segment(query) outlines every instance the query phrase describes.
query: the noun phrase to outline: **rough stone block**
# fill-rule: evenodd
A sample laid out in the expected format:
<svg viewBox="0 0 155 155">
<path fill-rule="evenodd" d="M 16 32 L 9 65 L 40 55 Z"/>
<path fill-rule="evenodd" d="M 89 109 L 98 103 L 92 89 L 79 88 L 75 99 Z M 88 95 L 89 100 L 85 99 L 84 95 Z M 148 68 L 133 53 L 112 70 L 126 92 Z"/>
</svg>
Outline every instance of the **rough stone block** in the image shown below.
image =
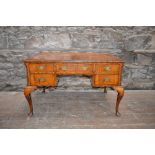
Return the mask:
<svg viewBox="0 0 155 155">
<path fill-rule="evenodd" d="M 115 49 L 123 48 L 123 44 L 122 35 L 119 33 L 111 29 L 104 29 L 103 31 L 99 30 L 95 30 L 87 29 L 82 33 L 75 33 L 71 34 L 72 46 L 74 48 L 90 48 L 107 49 Z"/>
<path fill-rule="evenodd" d="M 128 51 L 132 51 L 138 49 L 148 49 L 151 45 L 151 37 L 152 39 L 151 35 L 135 35 L 128 37 L 125 41 L 125 49 Z"/>
<path fill-rule="evenodd" d="M 153 31 L 152 34 L 151 47 L 149 48 L 154 49 L 155 49 L 155 31 Z"/>
<path fill-rule="evenodd" d="M 117 48 L 115 49 L 120 48 L 122 49 L 123 47 L 124 49 L 123 38 L 122 34 L 110 28 L 106 28 L 108 29 L 103 29 L 103 31 L 101 36 L 102 40 L 101 38 L 102 41 L 100 43 L 100 48 Z"/>
<path fill-rule="evenodd" d="M 0 36 L 0 48 L 3 48 L 1 49 L 6 48 L 7 48 L 7 37 Z"/>
<path fill-rule="evenodd" d="M 46 39 L 44 39 L 44 43 L 42 48 L 64 48 L 66 49 L 71 48 L 71 41 L 68 33 L 51 33 L 47 34 L 43 37 Z"/>
<path fill-rule="evenodd" d="M 137 54 L 137 61 L 136 62 L 141 65 L 150 65 L 152 61 L 152 57 L 150 56 L 149 56 L 142 54 Z"/>
<path fill-rule="evenodd" d="M 94 45 L 92 45 L 90 40 L 92 39 L 88 37 L 89 36 L 84 34 L 78 33 L 73 33 L 75 34 L 71 34 L 72 46 L 72 48 L 90 48 L 92 46 Z"/>
<path fill-rule="evenodd" d="M 43 46 L 43 39 L 38 37 L 32 36 L 34 37 L 32 37 L 29 39 L 25 41 L 24 46 L 25 49 L 30 49 L 33 48 L 31 49 L 35 48 L 39 48 Z"/>
<path fill-rule="evenodd" d="M 144 73 L 143 72 L 148 72 L 144 70 L 143 71 L 142 69 L 142 73 L 139 69 L 133 69 L 131 70 L 132 74 L 132 79 L 145 79 L 146 78 L 146 74 Z"/>
<path fill-rule="evenodd" d="M 134 50 L 133 53 L 136 54 L 155 54 L 155 49 L 148 49 L 146 50 L 143 49 L 139 50 Z"/>
<path fill-rule="evenodd" d="M 5 82 L 5 81 L 9 76 L 9 72 L 6 70 L 0 70 L 0 81 L 3 82 L 1 81 Z"/>
<path fill-rule="evenodd" d="M 68 26 L 67 29 L 69 33 L 72 32 L 80 32 L 80 33 L 84 31 L 87 27 L 83 26 Z"/>
<path fill-rule="evenodd" d="M 10 35 L 8 38 L 8 48 L 11 49 L 23 49 L 24 47 L 24 41 L 26 40 L 19 39 L 15 36 L 14 35 Z"/>
<path fill-rule="evenodd" d="M 0 69 L 5 69 L 3 70 L 7 69 L 6 70 L 10 68 L 12 68 L 13 70 L 14 67 L 12 63 L 4 63 L 0 62 Z"/>
</svg>

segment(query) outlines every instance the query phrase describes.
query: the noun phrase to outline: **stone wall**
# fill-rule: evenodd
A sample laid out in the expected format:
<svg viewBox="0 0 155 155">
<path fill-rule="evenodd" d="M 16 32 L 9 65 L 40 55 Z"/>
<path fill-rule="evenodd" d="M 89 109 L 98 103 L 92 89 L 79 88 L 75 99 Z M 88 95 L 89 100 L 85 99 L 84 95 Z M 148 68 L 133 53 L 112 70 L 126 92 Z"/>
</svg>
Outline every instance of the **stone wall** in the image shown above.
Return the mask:
<svg viewBox="0 0 155 155">
<path fill-rule="evenodd" d="M 67 51 L 74 50 L 82 52 L 87 51 L 102 52 L 106 51 L 107 52 L 112 53 L 122 58 L 126 62 L 123 73 L 123 79 L 122 83 L 126 89 L 155 89 L 155 27 L 103 27 L 99 26 L 93 27 L 83 27 L 85 26 L 77 27 L 25 27 L 0 27 L 0 90 L 3 91 L 16 90 L 14 91 L 22 90 L 26 83 L 26 79 L 25 68 L 23 64 L 22 60 L 43 50 L 63 50 Z M 60 80 L 58 89 L 91 89 L 90 84 L 90 78 L 86 77 L 76 77 L 61 77 Z"/>
</svg>

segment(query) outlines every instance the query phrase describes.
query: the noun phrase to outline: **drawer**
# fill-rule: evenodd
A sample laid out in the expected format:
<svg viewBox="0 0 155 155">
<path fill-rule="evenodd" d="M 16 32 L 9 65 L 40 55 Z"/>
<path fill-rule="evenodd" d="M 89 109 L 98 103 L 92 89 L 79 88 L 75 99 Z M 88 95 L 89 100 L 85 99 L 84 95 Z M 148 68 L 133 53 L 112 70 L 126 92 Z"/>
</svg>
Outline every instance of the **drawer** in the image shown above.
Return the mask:
<svg viewBox="0 0 155 155">
<path fill-rule="evenodd" d="M 53 64 L 48 64 L 44 63 L 46 64 L 38 63 L 32 63 L 34 64 L 29 64 L 29 67 L 30 73 L 44 73 L 53 72 Z"/>
<path fill-rule="evenodd" d="M 96 75 L 92 78 L 95 78 L 93 79 L 94 83 L 94 86 L 105 86 L 108 85 L 106 86 L 113 85 L 119 85 L 120 81 L 119 79 L 119 75 Z"/>
<path fill-rule="evenodd" d="M 60 64 L 56 64 L 56 72 L 59 74 L 72 74 L 76 72 L 76 64 L 68 63 L 58 63 Z"/>
<path fill-rule="evenodd" d="M 77 64 L 77 73 L 84 74 L 92 74 L 93 72 L 93 65 L 91 64 Z"/>
<path fill-rule="evenodd" d="M 55 86 L 56 84 L 56 76 L 53 74 L 31 74 L 30 77 L 30 84 L 36 86 Z"/>
<path fill-rule="evenodd" d="M 98 74 L 118 74 L 121 68 L 119 64 L 114 64 L 106 63 L 102 63 L 100 64 L 96 64 L 95 67 L 95 72 Z"/>
</svg>

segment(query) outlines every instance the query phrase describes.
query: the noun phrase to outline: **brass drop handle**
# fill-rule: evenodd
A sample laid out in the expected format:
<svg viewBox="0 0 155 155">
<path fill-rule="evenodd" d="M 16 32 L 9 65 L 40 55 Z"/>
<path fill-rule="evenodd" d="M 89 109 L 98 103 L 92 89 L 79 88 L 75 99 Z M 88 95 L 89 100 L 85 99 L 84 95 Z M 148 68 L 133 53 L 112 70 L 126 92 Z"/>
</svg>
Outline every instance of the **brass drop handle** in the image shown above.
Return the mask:
<svg viewBox="0 0 155 155">
<path fill-rule="evenodd" d="M 44 66 L 38 66 L 39 71 L 40 70 L 42 70 L 46 67 Z"/>
<path fill-rule="evenodd" d="M 105 66 L 104 69 L 106 71 L 110 71 L 111 69 L 111 67 L 109 66 Z"/>
<path fill-rule="evenodd" d="M 61 69 L 63 70 L 67 70 L 67 66 L 62 66 Z"/>
<path fill-rule="evenodd" d="M 86 66 L 82 66 L 81 69 L 85 71 L 89 68 Z"/>
<path fill-rule="evenodd" d="M 41 78 L 43 77 L 36 79 L 40 82 L 45 82 L 46 81 L 45 78 Z"/>
<path fill-rule="evenodd" d="M 109 82 L 110 80 L 111 79 L 107 77 L 102 80 L 105 82 Z"/>
</svg>

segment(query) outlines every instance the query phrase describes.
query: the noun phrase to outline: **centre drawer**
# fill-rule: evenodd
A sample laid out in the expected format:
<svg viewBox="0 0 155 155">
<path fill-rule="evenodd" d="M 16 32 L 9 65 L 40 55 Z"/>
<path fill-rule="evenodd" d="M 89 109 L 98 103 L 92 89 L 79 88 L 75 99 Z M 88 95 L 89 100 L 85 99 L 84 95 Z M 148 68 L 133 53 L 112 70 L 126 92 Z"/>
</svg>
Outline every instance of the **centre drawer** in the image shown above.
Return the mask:
<svg viewBox="0 0 155 155">
<path fill-rule="evenodd" d="M 71 74 L 76 73 L 76 64 L 68 63 L 57 63 L 56 66 L 56 72 L 59 74 Z"/>
<path fill-rule="evenodd" d="M 29 67 L 30 73 L 46 73 L 53 72 L 54 66 L 53 68 L 53 64 L 47 63 L 33 63 L 29 64 Z"/>
<path fill-rule="evenodd" d="M 98 63 L 100 64 L 95 64 L 95 70 L 96 74 L 118 74 L 120 70 L 120 66 L 121 68 L 120 64 L 116 64 L 106 63 Z"/>
<path fill-rule="evenodd" d="M 30 77 L 30 84 L 36 86 L 55 86 L 56 84 L 56 75 L 52 74 L 31 74 Z"/>
<path fill-rule="evenodd" d="M 83 64 L 81 63 L 79 64 L 77 64 L 77 73 L 82 74 L 93 74 L 93 65 L 92 64 L 84 63 Z"/>
</svg>

